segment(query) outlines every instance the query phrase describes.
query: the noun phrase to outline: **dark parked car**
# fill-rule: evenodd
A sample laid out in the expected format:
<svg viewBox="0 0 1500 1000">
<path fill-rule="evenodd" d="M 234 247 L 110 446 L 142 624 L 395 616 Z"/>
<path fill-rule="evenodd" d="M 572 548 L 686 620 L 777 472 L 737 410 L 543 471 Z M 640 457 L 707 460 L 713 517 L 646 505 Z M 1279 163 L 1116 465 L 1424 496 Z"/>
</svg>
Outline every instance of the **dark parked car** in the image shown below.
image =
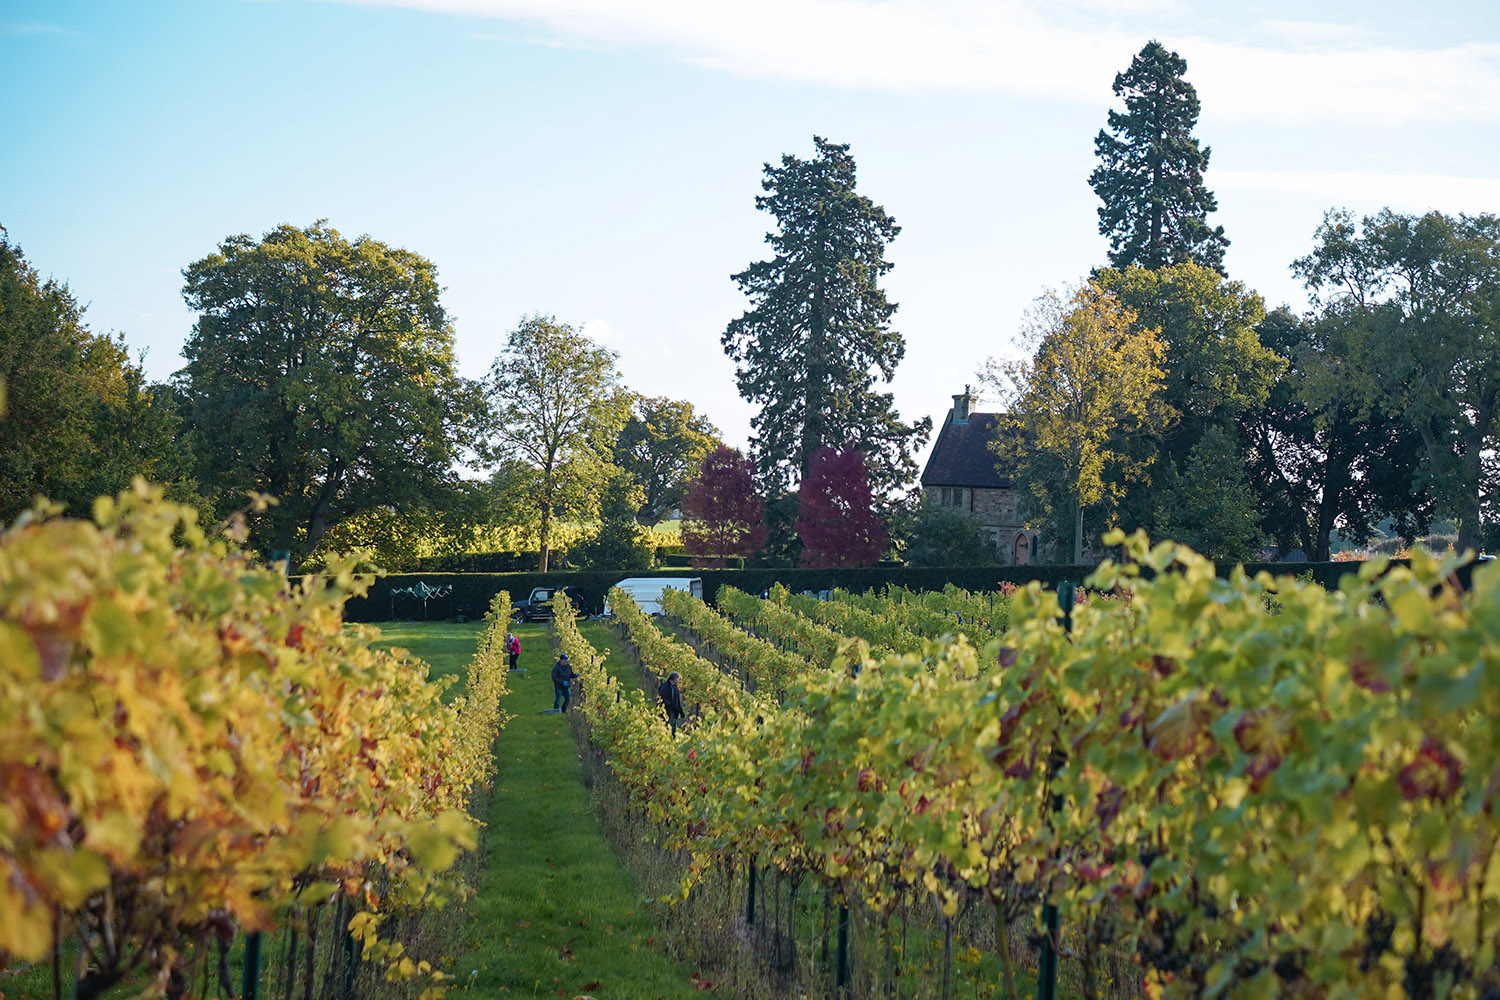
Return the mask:
<svg viewBox="0 0 1500 1000">
<path fill-rule="evenodd" d="M 551 622 L 555 616 L 552 603 L 555 594 L 560 591 L 566 594 L 574 605 L 582 613 L 580 605 L 582 594 L 574 587 L 544 587 L 534 588 L 527 600 L 516 602 L 513 606 L 512 619 L 521 622 Z"/>
</svg>

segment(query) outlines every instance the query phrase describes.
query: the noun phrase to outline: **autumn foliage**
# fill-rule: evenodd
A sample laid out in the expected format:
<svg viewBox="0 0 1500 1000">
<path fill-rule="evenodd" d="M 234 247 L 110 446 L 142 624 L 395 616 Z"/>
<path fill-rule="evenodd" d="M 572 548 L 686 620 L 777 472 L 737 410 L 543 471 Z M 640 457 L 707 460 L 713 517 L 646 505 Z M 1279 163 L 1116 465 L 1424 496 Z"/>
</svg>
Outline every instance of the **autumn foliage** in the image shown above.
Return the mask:
<svg viewBox="0 0 1500 1000">
<path fill-rule="evenodd" d="M 392 976 L 432 972 L 380 939 L 381 921 L 391 908 L 433 898 L 442 886 L 436 876 L 475 838 L 466 810 L 471 790 L 488 778 L 505 677 L 499 654 L 486 644 L 471 667 L 468 694 L 447 705 L 420 660 L 370 647 L 373 632 L 343 625 L 342 604 L 369 583 L 336 565 L 327 578 L 291 581 L 238 550 L 243 524 L 219 535 L 199 527 L 193 510 L 168 504 L 143 484 L 118 500 L 98 499 L 93 520 L 65 519 L 43 508 L 24 515 L 0 536 L 0 878 L 0 963 L 46 960 L 61 935 L 89 954 L 73 995 L 95 997 L 128 976 L 150 981 L 149 994 L 174 993 L 208 949 L 244 930 L 269 929 L 288 914 L 341 898 L 366 958 L 386 958 Z M 508 617 L 508 597 L 496 609 Z"/>
<path fill-rule="evenodd" d="M 797 531 L 803 546 L 801 565 L 814 568 L 873 565 L 886 550 L 889 540 L 875 513 L 872 494 L 862 454 L 854 448 L 838 451 L 825 445 L 812 455 L 799 492 Z"/>
<path fill-rule="evenodd" d="M 767 529 L 763 522 L 764 502 L 756 492 L 752 463 L 736 450 L 721 446 L 705 456 L 699 477 L 690 484 L 682 504 L 682 537 L 685 551 L 694 558 L 694 566 L 724 567 L 727 557 L 747 557 L 759 550 L 766 541 Z"/>
<path fill-rule="evenodd" d="M 838 892 L 877 913 L 931 906 L 951 917 L 972 906 L 992 906 L 997 924 L 1042 934 L 1042 904 L 1058 907 L 1067 957 L 1082 970 L 1084 996 L 1104 996 L 1110 956 L 1126 956 L 1139 968 L 1139 994 L 1152 997 L 1492 997 L 1500 993 L 1500 763 L 1500 563 L 1481 564 L 1464 590 L 1452 574 L 1459 560 L 1414 552 L 1409 568 L 1371 561 L 1333 592 L 1293 576 L 1219 579 L 1212 563 L 1183 547 L 1114 533 L 1127 561 L 1102 563 L 1064 628 L 1058 596 L 1034 582 L 1007 599 L 1007 633 L 980 647 L 948 631 L 912 653 L 875 656 L 864 638 L 841 639 L 830 662 L 794 614 L 757 616 L 756 635 L 809 661 L 805 674 L 784 680 L 778 705 L 771 682 L 705 697 L 695 728 L 674 736 L 656 707 L 641 696 L 597 699 L 585 709 L 631 802 L 657 821 L 663 843 L 691 853 L 683 890 L 730 858 L 744 858 Z M 627 638 L 650 669 L 694 667 L 693 650 L 632 632 Z M 560 613 L 562 643 L 577 659 L 599 659 Z M 782 604 L 720 594 L 721 605 L 788 611 Z M 999 934 L 1001 966 L 1013 970 L 1004 933 Z M 704 684 L 724 676 L 698 666 Z"/>
</svg>

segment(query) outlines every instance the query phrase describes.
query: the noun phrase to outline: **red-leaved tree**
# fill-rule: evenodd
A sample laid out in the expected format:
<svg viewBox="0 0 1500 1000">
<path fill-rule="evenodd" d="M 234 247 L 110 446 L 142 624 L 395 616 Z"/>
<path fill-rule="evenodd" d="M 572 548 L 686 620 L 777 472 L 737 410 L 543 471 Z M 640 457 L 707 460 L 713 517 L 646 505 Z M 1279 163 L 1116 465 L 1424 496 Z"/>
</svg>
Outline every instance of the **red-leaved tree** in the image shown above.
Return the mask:
<svg viewBox="0 0 1500 1000">
<path fill-rule="evenodd" d="M 801 565 L 814 568 L 872 565 L 885 552 L 889 540 L 876 515 L 863 455 L 852 447 L 840 452 L 826 445 L 812 455 L 799 491 L 798 535 L 803 545 Z"/>
<path fill-rule="evenodd" d="M 763 523 L 764 503 L 756 491 L 752 463 L 737 450 L 721 446 L 705 455 L 698 478 L 691 483 L 682 502 L 682 537 L 685 551 L 693 558 L 693 565 L 701 567 L 725 567 L 728 556 L 750 556 L 765 544 L 768 529 Z"/>
</svg>

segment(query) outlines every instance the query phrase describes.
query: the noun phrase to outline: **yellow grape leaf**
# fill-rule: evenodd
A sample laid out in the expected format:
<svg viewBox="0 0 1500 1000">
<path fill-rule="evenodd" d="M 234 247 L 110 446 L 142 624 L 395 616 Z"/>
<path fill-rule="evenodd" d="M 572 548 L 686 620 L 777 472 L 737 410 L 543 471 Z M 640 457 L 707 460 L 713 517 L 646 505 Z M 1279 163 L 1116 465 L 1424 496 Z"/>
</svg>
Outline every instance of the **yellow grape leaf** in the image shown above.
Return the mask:
<svg viewBox="0 0 1500 1000">
<path fill-rule="evenodd" d="M 25 961 L 38 962 L 47 957 L 52 947 L 51 916 L 46 907 L 26 898 L 21 888 L 9 877 L 0 877 L 0 949 Z"/>
<path fill-rule="evenodd" d="M 317 882 L 304 887 L 297 895 L 297 899 L 300 904 L 306 906 L 314 906 L 323 902 L 332 897 L 337 890 L 337 884 L 328 882 Z"/>
<path fill-rule="evenodd" d="M 1431 631 L 1433 622 L 1431 603 L 1425 595 L 1417 590 L 1409 588 L 1389 599 L 1389 606 L 1401 630 L 1408 633 L 1425 634 Z"/>
<path fill-rule="evenodd" d="M 79 908 L 91 895 L 109 885 L 109 867 L 103 858 L 89 850 L 70 850 L 54 848 L 39 851 L 36 858 L 38 870 L 46 872 L 61 905 L 66 909 Z"/>
<path fill-rule="evenodd" d="M 122 809 L 111 809 L 93 818 L 87 823 L 84 839 L 85 845 L 106 857 L 122 862 L 132 860 L 139 850 L 142 826 L 139 819 Z"/>
<path fill-rule="evenodd" d="M 140 630 L 132 614 L 110 597 L 104 596 L 94 602 L 85 625 L 85 637 L 93 647 L 96 655 L 106 657 L 120 654 L 132 649 Z"/>
<path fill-rule="evenodd" d="M 40 674 L 41 665 L 36 647 L 29 633 L 20 627 L 8 622 L 0 621 L 0 663 L 4 663 L 6 671 L 16 680 L 23 682 L 34 681 Z"/>
</svg>

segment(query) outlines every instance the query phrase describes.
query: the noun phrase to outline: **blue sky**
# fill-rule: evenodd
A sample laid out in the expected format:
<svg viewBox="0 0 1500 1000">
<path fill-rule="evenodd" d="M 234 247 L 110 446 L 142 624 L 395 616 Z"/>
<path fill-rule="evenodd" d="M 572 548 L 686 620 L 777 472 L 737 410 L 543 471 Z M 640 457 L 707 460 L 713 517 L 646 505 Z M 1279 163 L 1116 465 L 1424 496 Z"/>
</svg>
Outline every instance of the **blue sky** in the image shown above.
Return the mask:
<svg viewBox="0 0 1500 1000">
<path fill-rule="evenodd" d="M 1197 134 L 1214 151 L 1207 177 L 1230 241 L 1227 270 L 1275 304 L 1306 305 L 1289 271 L 1328 208 L 1500 212 L 1500 5 L 1435 1 L 1416 17 L 1411 3 L 1191 3 L 1184 0 L 1002 0 L 932 3 L 886 0 L 0 0 L 0 63 L 10 93 L 0 109 L 0 221 L 38 269 L 71 285 L 95 329 L 122 332 L 155 379 L 170 376 L 193 319 L 181 300 L 181 270 L 229 235 L 326 218 L 349 237 L 365 233 L 424 254 L 438 265 L 465 375 L 481 376 L 522 314 L 539 311 L 579 325 L 619 352 L 626 383 L 636 391 L 689 399 L 741 445 L 753 410 L 738 398 L 718 336 L 745 305 L 728 276 L 762 255 L 771 219 L 753 208 L 763 164 L 787 152 L 809 155 L 813 133 L 852 144 L 862 189 L 902 224 L 887 285 L 908 353 L 891 388 L 904 416 L 937 418 L 989 355 L 1009 355 L 1028 304 L 1046 288 L 1077 281 L 1106 255 L 1087 179 L 1115 73 L 1153 36 L 1183 55 L 1204 107 Z"/>
</svg>

